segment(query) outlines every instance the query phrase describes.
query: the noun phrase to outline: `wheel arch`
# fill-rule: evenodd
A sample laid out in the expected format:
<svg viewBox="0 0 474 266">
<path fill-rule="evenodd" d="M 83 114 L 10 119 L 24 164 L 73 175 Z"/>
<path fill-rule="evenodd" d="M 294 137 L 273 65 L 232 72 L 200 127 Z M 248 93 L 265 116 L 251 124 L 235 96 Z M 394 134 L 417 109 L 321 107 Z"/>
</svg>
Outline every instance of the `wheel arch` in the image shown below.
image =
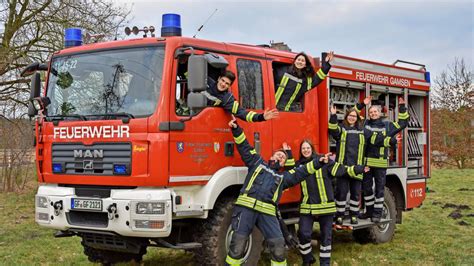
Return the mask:
<svg viewBox="0 0 474 266">
<path fill-rule="evenodd" d="M 401 182 L 399 177 L 395 174 L 388 174 L 386 180 L 386 185 L 385 185 L 392 193 L 395 199 L 397 211 L 396 222 L 401 225 L 402 219 L 402 212 L 405 208 L 405 197 L 404 188 Z"/>
</svg>

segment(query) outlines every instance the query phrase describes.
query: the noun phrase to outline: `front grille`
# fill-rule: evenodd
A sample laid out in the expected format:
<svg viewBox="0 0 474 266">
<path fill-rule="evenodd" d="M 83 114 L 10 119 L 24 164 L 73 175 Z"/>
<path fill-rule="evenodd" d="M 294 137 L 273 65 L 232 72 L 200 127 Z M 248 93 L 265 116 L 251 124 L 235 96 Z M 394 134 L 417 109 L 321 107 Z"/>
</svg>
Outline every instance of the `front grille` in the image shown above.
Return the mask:
<svg viewBox="0 0 474 266">
<path fill-rule="evenodd" d="M 103 212 L 97 212 L 75 211 L 71 211 L 66 213 L 66 217 L 69 224 L 74 225 L 81 226 L 85 226 L 101 228 L 106 228 L 108 225 L 108 214 Z"/>
<path fill-rule="evenodd" d="M 62 164 L 64 169 L 62 174 L 100 175 L 109 176 L 113 175 L 113 164 L 124 164 L 131 168 L 131 143 L 98 143 L 91 145 L 84 145 L 80 143 L 69 143 L 65 144 L 61 143 L 54 143 L 52 146 L 52 160 L 53 164 Z"/>
<path fill-rule="evenodd" d="M 126 249 L 127 246 L 125 241 L 121 238 L 113 235 L 91 234 L 84 233 L 86 234 L 82 234 L 82 238 L 86 245 L 93 246 L 108 246 L 113 247 L 116 249 Z"/>
</svg>

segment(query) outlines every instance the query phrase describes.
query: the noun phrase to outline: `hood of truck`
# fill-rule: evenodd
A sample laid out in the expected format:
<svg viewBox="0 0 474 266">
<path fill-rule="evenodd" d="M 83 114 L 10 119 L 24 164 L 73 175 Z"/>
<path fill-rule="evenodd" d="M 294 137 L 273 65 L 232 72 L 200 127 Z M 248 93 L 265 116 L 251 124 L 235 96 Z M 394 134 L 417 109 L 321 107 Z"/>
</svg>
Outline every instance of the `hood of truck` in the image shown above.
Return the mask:
<svg viewBox="0 0 474 266">
<path fill-rule="evenodd" d="M 51 122 L 44 122 L 41 130 L 42 140 L 38 145 L 41 149 L 39 176 L 39 182 L 75 185 L 124 186 L 163 186 L 167 184 L 168 160 L 159 158 L 167 158 L 168 146 L 168 138 L 167 133 L 149 133 L 148 126 L 148 118 L 135 118 L 126 123 L 119 119 L 114 120 L 82 121 L 60 121 L 56 126 Z"/>
</svg>

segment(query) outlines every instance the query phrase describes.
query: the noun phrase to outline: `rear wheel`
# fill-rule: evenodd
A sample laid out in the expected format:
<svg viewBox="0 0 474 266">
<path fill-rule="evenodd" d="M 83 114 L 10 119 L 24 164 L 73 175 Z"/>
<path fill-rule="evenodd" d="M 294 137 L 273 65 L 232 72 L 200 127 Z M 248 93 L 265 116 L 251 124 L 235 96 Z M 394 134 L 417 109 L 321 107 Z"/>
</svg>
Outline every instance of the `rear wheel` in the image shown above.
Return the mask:
<svg viewBox="0 0 474 266">
<path fill-rule="evenodd" d="M 383 243 L 391 241 L 394 235 L 395 231 L 397 212 L 395 199 L 392 192 L 385 186 L 384 195 L 384 203 L 382 215 L 381 219 L 391 219 L 389 223 L 375 225 L 369 228 L 366 228 L 353 231 L 353 235 L 356 241 L 360 243 L 367 243 L 371 242 L 376 243 Z"/>
<path fill-rule="evenodd" d="M 199 232 L 196 236 L 195 242 L 202 243 L 202 248 L 195 251 L 195 258 L 197 262 L 197 265 L 223 265 L 228 252 L 228 249 L 232 235 L 231 225 L 234 203 L 235 199 L 231 198 L 223 198 L 216 203 L 212 211 L 210 211 L 208 218 L 200 225 Z M 246 261 L 245 265 L 257 265 L 260 258 L 260 254 L 262 250 L 263 237 L 258 229 L 255 228 L 248 241 L 244 257 Z"/>
</svg>

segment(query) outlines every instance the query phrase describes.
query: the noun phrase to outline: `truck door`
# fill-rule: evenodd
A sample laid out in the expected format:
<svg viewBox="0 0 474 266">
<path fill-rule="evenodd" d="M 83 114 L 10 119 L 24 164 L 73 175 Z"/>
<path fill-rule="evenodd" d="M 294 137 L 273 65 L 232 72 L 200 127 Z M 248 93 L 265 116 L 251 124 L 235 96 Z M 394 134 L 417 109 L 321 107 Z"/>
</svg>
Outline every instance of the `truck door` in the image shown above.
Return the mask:
<svg viewBox="0 0 474 266">
<path fill-rule="evenodd" d="M 320 151 L 318 134 L 319 128 L 318 115 L 318 98 L 316 88 L 311 91 L 307 92 L 299 104 L 299 108 L 289 111 L 279 110 L 280 114 L 278 119 L 272 120 L 273 151 L 280 148 L 283 142 L 287 142 L 291 147 L 295 160 L 299 159 L 299 151 L 300 145 L 303 139 L 310 139 L 313 143 L 316 151 Z M 270 86 L 270 93 L 272 102 L 272 106 L 276 106 L 275 97 L 275 92 L 279 81 L 276 76 L 276 71 L 280 68 L 284 68 L 291 64 L 292 58 L 276 58 L 271 61 L 267 61 L 268 68 L 271 69 L 271 75 L 268 75 Z M 300 191 L 299 187 L 294 187 L 283 195 L 282 202 L 293 202 L 300 200 Z"/>
</svg>

